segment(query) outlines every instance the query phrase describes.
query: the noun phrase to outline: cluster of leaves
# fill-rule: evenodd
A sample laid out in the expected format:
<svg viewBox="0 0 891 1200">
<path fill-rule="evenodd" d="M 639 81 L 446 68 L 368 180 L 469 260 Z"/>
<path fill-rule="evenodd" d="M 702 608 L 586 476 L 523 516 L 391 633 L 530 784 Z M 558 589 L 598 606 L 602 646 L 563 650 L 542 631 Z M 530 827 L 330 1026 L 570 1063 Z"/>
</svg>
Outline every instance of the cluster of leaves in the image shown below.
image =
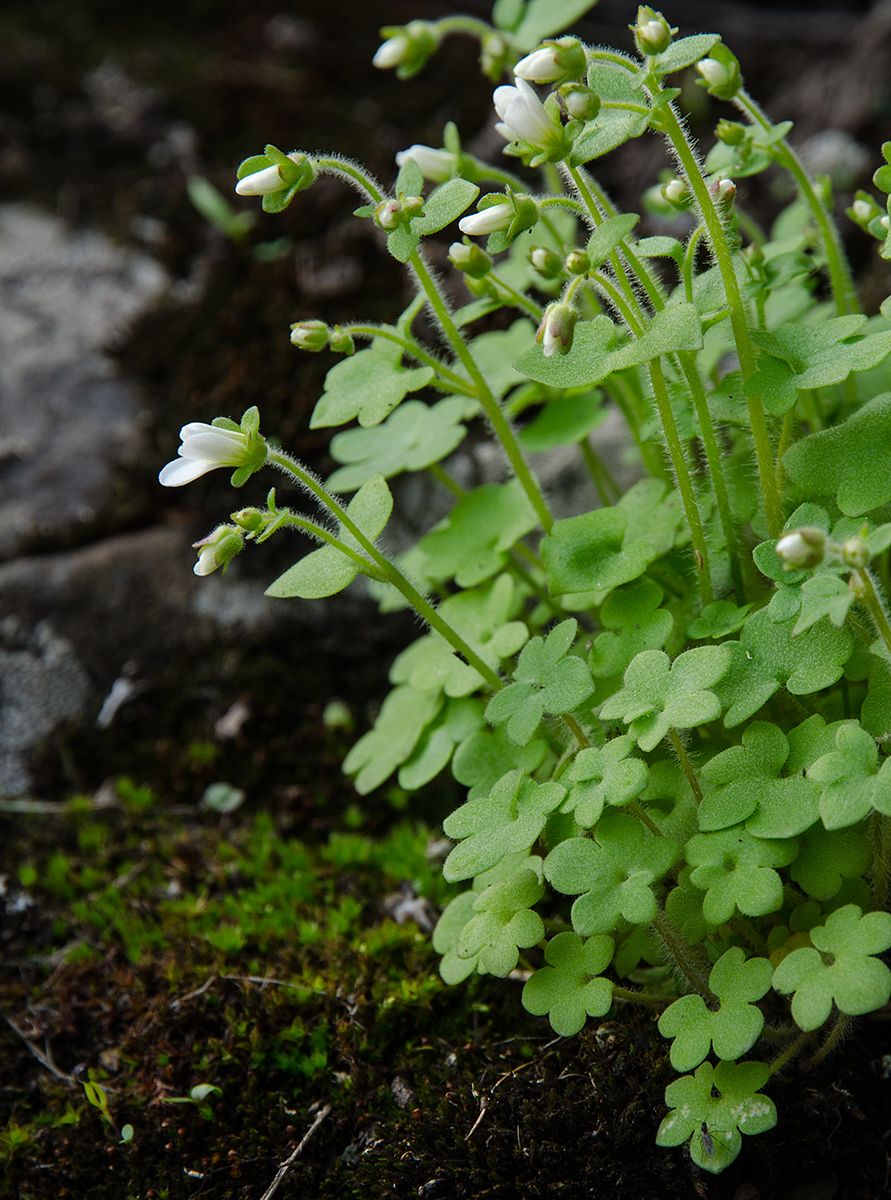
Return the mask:
<svg viewBox="0 0 891 1200">
<path fill-rule="evenodd" d="M 751 230 L 745 256 L 733 212 L 715 207 L 719 178 L 688 178 L 702 216 L 690 239 L 633 237 L 637 217 L 613 213 L 574 170 L 652 128 L 692 157 L 663 79 L 711 55 L 702 81 L 712 89 L 731 86 L 733 57 L 712 35 L 670 42 L 641 60 L 589 49 L 578 85 L 606 102 L 597 118 L 565 125 L 578 211 L 593 203 L 597 231 L 574 249 L 587 257 L 586 288 L 565 280 L 579 317 L 566 353 L 547 353 L 526 317 L 481 333 L 476 322 L 502 307 L 536 308 L 533 245 L 560 256 L 582 232 L 562 210 L 527 230 L 498 230 L 488 248 L 506 252 L 477 299 L 451 314 L 416 254 L 419 239 L 455 218 L 477 193 L 460 172 L 481 180 L 479 163 L 453 152 L 453 177 L 389 235 L 389 250 L 417 271 L 419 296 L 393 326 L 330 371 L 313 425 L 359 424 L 334 438 L 332 490 L 358 493 L 346 511 L 372 544 L 390 516 L 388 477 L 427 469 L 455 495 L 452 509 L 389 572 L 366 570 L 385 609 L 433 595 L 438 621 L 392 664 L 393 690 L 344 763 L 362 795 L 396 775 L 402 788 L 417 789 L 448 767 L 469 796 L 443 825 L 454 846 L 445 863 L 444 879 L 469 885 L 446 908 L 433 936 L 446 982 L 526 968 L 523 1004 L 568 1037 L 619 1000 L 654 1004 L 680 1079 L 668 1087 L 659 1145 L 687 1144 L 696 1163 L 716 1173 L 737 1157 L 742 1136 L 771 1128 L 776 1109 L 761 1091 L 787 1056 L 825 1026 L 829 1043 L 848 1020 L 889 1002 L 891 973 L 878 956 L 890 947 L 891 776 L 884 754 L 891 731 L 891 631 L 869 562 L 885 570 L 891 483 L 885 447 L 891 443 L 891 312 L 869 320 L 857 312 L 823 198 L 804 176 L 780 126 L 773 127 L 743 98 L 752 125 L 718 144 L 706 166 L 731 182 L 778 164 L 790 168 L 801 192 L 766 236 Z M 646 477 L 589 512 L 545 522 L 535 480 L 521 465 L 523 448 L 578 447 L 602 493 L 612 485 L 587 440 L 607 401 L 624 413 Z M 269 588 L 272 596 L 332 594 L 366 568 L 368 548 L 340 527 L 353 556 L 329 545 L 300 562 Z M 516 469 L 511 479 L 462 490 L 441 465 L 485 417 Z M 782 536 L 805 525 L 837 549 L 796 570 L 776 550 Z M 415 341 L 414 324 L 423 301 L 435 311 L 453 352 L 448 361 Z M 422 192 L 421 170 L 409 157 L 394 184 L 395 200 Z M 510 29 L 538 6 L 498 1 L 497 16 Z M 711 240 L 717 265 L 696 271 L 698 237 Z M 836 306 L 819 302 L 818 278 L 827 268 Z M 505 415 L 526 424 L 516 440 Z M 770 1067 L 768 1037 L 782 1049 Z M 733 353 L 743 367 L 726 374 Z"/>
</svg>

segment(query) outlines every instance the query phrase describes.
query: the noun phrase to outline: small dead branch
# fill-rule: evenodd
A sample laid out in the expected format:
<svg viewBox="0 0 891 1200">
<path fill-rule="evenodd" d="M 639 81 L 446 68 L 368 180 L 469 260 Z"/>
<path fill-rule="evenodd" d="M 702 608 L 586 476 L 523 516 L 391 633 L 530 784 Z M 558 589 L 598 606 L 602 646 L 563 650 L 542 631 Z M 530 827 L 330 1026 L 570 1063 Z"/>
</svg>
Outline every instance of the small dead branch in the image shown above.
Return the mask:
<svg viewBox="0 0 891 1200">
<path fill-rule="evenodd" d="M 6 1022 L 21 1039 L 40 1064 L 57 1078 L 65 1082 L 70 1086 L 77 1086 L 77 1082 L 74 1077 L 63 1072 L 55 1065 L 49 1053 L 48 1044 L 44 1054 L 25 1033 L 8 1015 L 4 1014 Z"/>
<path fill-rule="evenodd" d="M 270 1200 L 290 1170 L 292 1166 L 310 1139 L 331 1111 L 331 1104 L 326 1104 L 319 1112 L 311 1126 L 300 1142 L 285 1161 L 281 1164 L 275 1177 L 269 1187 L 263 1195 L 260 1200 Z"/>
</svg>

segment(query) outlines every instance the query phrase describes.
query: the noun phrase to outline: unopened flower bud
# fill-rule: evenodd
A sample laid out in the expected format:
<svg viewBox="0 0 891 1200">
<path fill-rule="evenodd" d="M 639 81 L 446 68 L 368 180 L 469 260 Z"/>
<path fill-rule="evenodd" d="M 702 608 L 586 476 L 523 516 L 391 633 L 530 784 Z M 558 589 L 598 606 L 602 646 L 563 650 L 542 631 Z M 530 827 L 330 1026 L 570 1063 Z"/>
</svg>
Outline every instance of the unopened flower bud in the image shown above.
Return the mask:
<svg viewBox="0 0 891 1200">
<path fill-rule="evenodd" d="M 462 233 L 472 236 L 477 236 L 503 231 L 512 238 L 535 224 L 538 218 L 538 206 L 530 196 L 518 196 L 509 191 L 506 198 L 502 199 L 494 194 L 484 197 L 478 206 L 477 212 L 464 217 L 459 221 L 458 226 Z"/>
<path fill-rule="evenodd" d="M 721 99 L 730 100 L 738 93 L 742 85 L 742 78 L 738 60 L 723 44 L 719 43 L 712 48 L 709 56 L 699 61 L 695 66 L 700 78 L 697 82 L 707 90 L 709 94 Z"/>
<path fill-rule="evenodd" d="M 886 214 L 880 218 L 880 224 L 883 229 L 888 233 L 891 228 L 891 218 Z"/>
<path fill-rule="evenodd" d="M 858 199 L 853 202 L 851 210 L 853 218 L 861 224 L 868 222 L 873 216 L 873 207 L 866 200 Z"/>
<path fill-rule="evenodd" d="M 505 38 L 495 32 L 482 35 L 481 43 L 480 66 L 483 74 L 492 81 L 497 81 L 502 77 L 509 63 L 510 56 L 510 45 Z"/>
<path fill-rule="evenodd" d="M 264 521 L 264 512 L 254 507 L 249 507 L 231 514 L 231 519 L 236 526 L 248 533 L 256 533 L 261 529 Z"/>
<path fill-rule="evenodd" d="M 740 123 L 721 118 L 714 132 L 719 141 L 729 146 L 734 146 L 742 144 L 746 137 L 746 127 Z"/>
<path fill-rule="evenodd" d="M 578 312 L 571 304 L 556 302 L 548 305 L 535 338 L 542 345 L 544 357 L 551 357 L 554 353 L 567 354 L 572 345 L 575 325 L 578 319 Z"/>
<path fill-rule="evenodd" d="M 428 22 L 418 20 L 401 27 L 397 26 L 383 27 L 380 32 L 386 40 L 379 46 L 372 60 L 374 66 L 380 69 L 396 69 L 399 78 L 408 78 L 421 70 L 437 47 L 438 41 Z"/>
<path fill-rule="evenodd" d="M 869 565 L 872 556 L 869 549 L 868 543 L 864 537 L 857 536 L 846 539 L 843 543 L 841 550 L 842 560 L 847 566 L 857 569 L 861 569 Z"/>
<path fill-rule="evenodd" d="M 351 355 L 355 353 L 355 345 L 352 336 L 339 325 L 335 325 L 329 330 L 328 343 L 329 348 L 336 353 L 347 355 Z"/>
<path fill-rule="evenodd" d="M 232 526 L 220 526 L 207 537 L 193 544 L 193 548 L 199 549 L 198 560 L 192 569 L 197 576 L 206 576 L 221 567 L 225 569 L 229 563 L 243 548 L 244 538 L 240 530 Z"/>
<path fill-rule="evenodd" d="M 315 178 L 315 169 L 306 155 L 296 151 L 281 157 L 280 162 L 270 161 L 273 152 L 278 155 L 282 154 L 274 147 L 267 147 L 266 154 L 247 159 L 238 168 L 239 177 L 235 189 L 236 193 L 243 196 L 265 196 L 297 186 L 300 190 L 310 186 Z M 265 162 L 271 164 L 252 171 L 251 166 Z"/>
<path fill-rule="evenodd" d="M 601 106 L 600 96 L 591 88 L 585 85 L 575 83 L 565 85 L 557 90 L 557 96 L 564 110 L 569 118 L 584 121 L 589 121 L 595 119 L 599 113 Z"/>
<path fill-rule="evenodd" d="M 678 31 L 671 28 L 662 14 L 647 6 L 641 6 L 638 10 L 636 25 L 628 26 L 634 34 L 636 46 L 640 54 L 645 57 L 652 57 L 665 51 L 671 43 L 673 34 Z"/>
<path fill-rule="evenodd" d="M 812 569 L 819 565 L 825 557 L 827 545 L 827 537 L 824 531 L 815 527 L 803 527 L 784 534 L 777 542 L 775 548 L 777 555 L 785 560 L 785 570 L 791 570 L 803 568 Z"/>
<path fill-rule="evenodd" d="M 675 208 L 687 208 L 690 199 L 686 183 L 682 180 L 678 178 L 673 178 L 663 185 L 661 189 L 662 195 L 667 202 Z"/>
<path fill-rule="evenodd" d="M 573 36 L 547 40 L 542 46 L 518 61 L 514 67 L 514 75 L 538 84 L 557 83 L 579 78 L 584 75 L 587 63 L 584 48 L 579 40 Z"/>
<path fill-rule="evenodd" d="M 565 260 L 565 267 L 566 271 L 573 275 L 584 275 L 589 271 L 591 266 L 590 259 L 586 251 L 576 248 L 569 253 Z"/>
<path fill-rule="evenodd" d="M 290 340 L 293 345 L 300 349 L 312 352 L 318 352 L 328 347 L 329 335 L 327 325 L 320 320 L 314 319 L 295 323 L 290 326 L 291 331 Z"/>
<path fill-rule="evenodd" d="M 709 186 L 709 191 L 719 208 L 726 213 L 732 208 L 736 193 L 736 186 L 732 179 L 722 177 L 713 181 Z"/>
<path fill-rule="evenodd" d="M 545 279 L 553 280 L 562 276 L 564 272 L 564 263 L 562 258 L 552 250 L 546 247 L 536 246 L 531 249 L 528 254 L 528 260 L 535 271 Z"/>
<path fill-rule="evenodd" d="M 492 258 L 475 243 L 463 242 L 453 242 L 449 249 L 449 259 L 454 267 L 472 279 L 483 279 L 489 272 L 492 265 Z"/>
</svg>

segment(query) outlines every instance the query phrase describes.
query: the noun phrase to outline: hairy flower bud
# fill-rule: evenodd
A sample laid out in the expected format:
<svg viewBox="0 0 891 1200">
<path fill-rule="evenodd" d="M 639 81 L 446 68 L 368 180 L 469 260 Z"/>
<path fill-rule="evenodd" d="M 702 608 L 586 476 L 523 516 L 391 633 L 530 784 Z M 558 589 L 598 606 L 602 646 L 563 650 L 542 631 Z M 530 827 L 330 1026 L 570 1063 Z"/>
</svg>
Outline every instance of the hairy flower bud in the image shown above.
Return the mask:
<svg viewBox="0 0 891 1200">
<path fill-rule="evenodd" d="M 199 549 L 198 560 L 192 569 L 197 576 L 206 576 L 221 567 L 225 570 L 231 560 L 240 552 L 244 545 L 243 533 L 237 527 L 222 525 L 205 538 L 193 544 L 193 548 Z"/>
<path fill-rule="evenodd" d="M 589 256 L 586 251 L 576 248 L 567 255 L 565 261 L 565 267 L 568 272 L 573 275 L 585 275 L 590 269 L 591 265 Z"/>
<path fill-rule="evenodd" d="M 283 156 L 275 147 L 267 146 L 265 154 L 246 159 L 238 168 L 238 181 L 235 188 L 236 194 L 244 196 L 264 196 L 296 187 L 301 190 L 311 185 L 315 178 L 315 169 L 306 154 L 295 151 Z M 280 161 L 274 161 L 273 155 L 279 156 Z M 271 165 L 261 165 L 258 170 L 252 168 L 265 163 Z"/>
<path fill-rule="evenodd" d="M 638 10 L 636 23 L 629 27 L 633 32 L 638 52 L 645 57 L 652 57 L 665 51 L 671 43 L 673 35 L 677 30 L 671 28 L 662 14 L 647 6 L 641 6 Z"/>
<path fill-rule="evenodd" d="M 355 353 L 355 345 L 352 336 L 339 325 L 335 325 L 328 332 L 328 346 L 333 352 L 350 356 Z"/>
<path fill-rule="evenodd" d="M 381 36 L 386 39 L 378 48 L 372 59 L 373 65 L 380 69 L 395 69 L 399 78 L 408 78 L 420 71 L 437 48 L 438 40 L 429 22 L 418 20 L 403 26 L 388 26 L 380 30 Z"/>
<path fill-rule="evenodd" d="M 844 563 L 848 566 L 857 569 L 868 567 L 872 557 L 866 537 L 856 536 L 844 540 L 841 549 L 841 556 Z"/>
<path fill-rule="evenodd" d="M 509 192 L 503 200 L 500 194 L 491 193 L 483 198 L 478 205 L 477 212 L 464 217 L 457 223 L 460 231 L 470 236 L 478 236 L 502 231 L 507 233 L 511 239 L 535 224 L 538 218 L 538 206 L 532 198 Z"/>
<path fill-rule="evenodd" d="M 681 210 L 686 209 L 690 203 L 690 195 L 685 182 L 678 178 L 673 178 L 661 187 L 661 193 L 664 198 L 673 208 Z"/>
<path fill-rule="evenodd" d="M 600 96 L 591 88 L 585 85 L 575 83 L 565 85 L 557 90 L 557 96 L 562 108 L 570 119 L 585 121 L 593 120 L 598 116 L 601 106 Z"/>
<path fill-rule="evenodd" d="M 556 302 L 547 306 L 535 339 L 542 344 L 544 357 L 551 357 L 554 353 L 567 354 L 572 345 L 575 325 L 578 319 L 578 312 L 572 305 L 562 302 Z"/>
<path fill-rule="evenodd" d="M 534 83 L 558 83 L 582 77 L 586 69 L 586 57 L 584 48 L 579 40 L 573 37 L 565 37 L 557 39 L 550 39 L 537 49 L 518 61 L 514 67 L 515 76 Z"/>
<path fill-rule="evenodd" d="M 560 255 L 547 247 L 535 246 L 528 253 L 528 260 L 535 271 L 544 279 L 553 280 L 561 277 L 564 272 L 564 262 Z"/>
<path fill-rule="evenodd" d="M 709 56 L 699 61 L 695 66 L 700 78 L 697 82 L 712 95 L 720 99 L 731 100 L 739 91 L 742 86 L 742 78 L 738 60 L 723 44 L 719 43 L 712 48 Z"/>
<path fill-rule="evenodd" d="M 413 160 L 420 169 L 425 179 L 437 183 L 445 182 L 454 176 L 459 156 L 444 149 L 437 149 L 424 145 L 415 144 L 406 150 L 398 152 L 395 157 L 396 164 L 401 168 L 409 159 Z"/>
<path fill-rule="evenodd" d="M 827 537 L 824 531 L 815 527 L 802 527 L 784 534 L 777 542 L 775 548 L 777 555 L 785 560 L 785 570 L 791 570 L 803 568 L 812 569 L 819 565 L 824 559 L 827 548 Z"/>
<path fill-rule="evenodd" d="M 314 319 L 295 323 L 290 326 L 290 342 L 299 349 L 311 352 L 318 352 L 328 347 L 329 334 L 327 325 L 320 320 Z"/>
<path fill-rule="evenodd" d="M 463 242 L 453 242 L 449 249 L 449 259 L 453 266 L 464 274 L 474 279 L 483 279 L 489 272 L 492 265 L 492 258 L 475 243 Z"/>
<path fill-rule="evenodd" d="M 745 126 L 738 122 L 731 121 L 722 118 L 718 123 L 715 132 L 717 138 L 724 144 L 730 146 L 734 146 L 742 144 L 746 137 L 746 130 Z"/>
</svg>

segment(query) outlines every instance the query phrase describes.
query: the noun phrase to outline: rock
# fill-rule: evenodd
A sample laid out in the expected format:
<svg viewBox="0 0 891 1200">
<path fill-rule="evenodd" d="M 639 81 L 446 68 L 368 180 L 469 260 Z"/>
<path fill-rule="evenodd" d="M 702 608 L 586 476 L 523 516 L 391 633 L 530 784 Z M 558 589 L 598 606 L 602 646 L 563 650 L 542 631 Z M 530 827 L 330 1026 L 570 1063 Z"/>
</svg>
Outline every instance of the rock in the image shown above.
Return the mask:
<svg viewBox="0 0 891 1200">
<path fill-rule="evenodd" d="M 120 527 L 120 497 L 113 489 L 123 463 L 134 460 L 142 442 L 142 416 L 133 386 L 118 377 L 102 351 L 167 285 L 166 273 L 152 258 L 121 249 L 97 232 L 71 232 L 58 218 L 19 206 L 0 207 L 0 562 L 44 544 L 57 545 L 83 539 L 85 529 Z"/>
</svg>

